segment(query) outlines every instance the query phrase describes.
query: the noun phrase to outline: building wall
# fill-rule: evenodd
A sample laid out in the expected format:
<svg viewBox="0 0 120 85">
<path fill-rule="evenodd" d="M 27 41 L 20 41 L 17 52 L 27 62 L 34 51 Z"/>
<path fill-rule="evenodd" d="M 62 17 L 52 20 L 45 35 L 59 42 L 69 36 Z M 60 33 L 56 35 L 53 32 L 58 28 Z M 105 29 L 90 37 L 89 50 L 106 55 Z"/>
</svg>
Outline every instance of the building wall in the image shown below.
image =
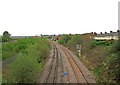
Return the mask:
<svg viewBox="0 0 120 85">
<path fill-rule="evenodd" d="M 118 36 L 107 36 L 105 37 L 94 37 L 95 40 L 112 40 L 110 39 L 118 40 Z"/>
</svg>

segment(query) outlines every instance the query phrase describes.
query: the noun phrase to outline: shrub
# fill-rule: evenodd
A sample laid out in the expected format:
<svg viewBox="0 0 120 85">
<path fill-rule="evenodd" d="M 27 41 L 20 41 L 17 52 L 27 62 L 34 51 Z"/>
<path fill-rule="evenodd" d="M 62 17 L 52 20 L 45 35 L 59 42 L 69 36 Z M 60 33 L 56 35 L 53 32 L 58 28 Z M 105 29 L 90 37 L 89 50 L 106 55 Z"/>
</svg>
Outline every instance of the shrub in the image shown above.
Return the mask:
<svg viewBox="0 0 120 85">
<path fill-rule="evenodd" d="M 108 53 L 107 51 L 106 53 L 106 57 L 103 62 L 101 66 L 101 69 L 104 71 L 100 74 L 102 74 L 101 78 L 103 78 L 103 82 L 111 83 L 115 83 L 116 82 L 120 83 L 119 80 L 120 82 L 120 72 L 119 74 L 120 70 L 120 62 L 119 64 L 120 58 L 119 59 L 120 51 L 120 42 L 119 41 L 115 41 L 115 43 L 109 47 Z"/>
<path fill-rule="evenodd" d="M 35 78 L 38 72 L 39 67 L 38 69 L 38 63 L 36 62 L 36 58 L 33 57 L 29 55 L 30 56 L 21 55 L 21 57 L 20 57 L 13 63 L 9 66 L 9 79 L 8 77 L 9 81 L 9 82 L 14 83 L 31 83 L 35 82 Z"/>
<path fill-rule="evenodd" d="M 101 41 L 93 40 L 89 43 L 91 44 L 90 47 L 93 48 L 97 46 L 108 46 L 112 44 L 110 41 Z"/>
<path fill-rule="evenodd" d="M 34 45 L 28 44 L 26 50 L 25 48 L 23 53 L 22 51 L 22 54 L 17 57 L 17 61 L 16 59 L 12 64 L 8 65 L 8 73 L 7 78 L 3 78 L 4 80 L 3 84 L 4 83 L 35 83 L 36 81 L 37 76 L 40 71 L 40 69 L 41 71 L 44 65 L 44 59 L 45 61 L 44 57 L 45 59 L 49 54 L 50 49 L 50 45 L 48 41 L 46 39 L 42 39 L 38 38 L 40 39 L 35 38 L 37 39 L 32 39 L 32 40 L 34 43 Z M 41 62 L 38 62 L 38 57 L 39 59 Z"/>
<path fill-rule="evenodd" d="M 9 42 L 2 45 L 2 55 L 3 53 L 2 57 L 3 55 L 2 59 L 4 60 L 10 57 L 16 56 L 14 55 L 19 52 L 24 52 L 24 51 L 27 47 L 29 45 L 34 45 L 34 43 L 37 42 L 35 41 L 39 39 L 29 38 L 22 38 L 24 39 L 19 39 L 14 42 Z"/>
<path fill-rule="evenodd" d="M 64 40 L 58 40 L 59 45 L 60 44 L 64 44 Z"/>
</svg>

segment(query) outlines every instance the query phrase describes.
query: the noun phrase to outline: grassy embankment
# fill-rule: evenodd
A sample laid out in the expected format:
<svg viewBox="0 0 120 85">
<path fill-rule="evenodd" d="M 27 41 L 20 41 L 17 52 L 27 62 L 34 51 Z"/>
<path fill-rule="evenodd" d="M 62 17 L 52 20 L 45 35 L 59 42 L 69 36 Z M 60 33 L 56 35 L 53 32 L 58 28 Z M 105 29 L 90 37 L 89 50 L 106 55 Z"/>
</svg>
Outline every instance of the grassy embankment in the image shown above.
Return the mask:
<svg viewBox="0 0 120 85">
<path fill-rule="evenodd" d="M 19 55 L 19 56 L 15 61 L 7 66 L 7 70 L 6 68 L 4 72 L 3 70 L 3 83 L 33 83 L 38 79 L 36 79 L 38 74 L 43 67 L 45 62 L 44 62 L 47 56 L 49 55 L 51 47 L 50 44 L 47 39 L 43 38 L 23 38 L 25 39 L 21 39 L 15 42 L 12 42 L 4 45 L 3 48 L 3 57 L 6 57 L 2 59 L 6 59 L 11 56 L 12 56 L 18 52 L 20 52 L 23 54 Z"/>
<path fill-rule="evenodd" d="M 82 39 L 84 43 L 82 45 L 82 54 L 81 59 L 88 68 L 89 69 L 91 70 L 96 77 L 96 79 L 98 82 L 105 83 L 111 83 L 118 82 L 120 78 L 120 77 L 117 76 L 120 76 L 118 73 L 118 70 L 120 70 L 120 68 L 118 68 L 118 56 L 119 58 L 118 54 L 119 50 L 116 49 L 120 48 L 120 46 L 117 45 L 119 44 L 118 41 L 98 41 L 94 40 L 91 38 L 89 37 L 93 35 L 87 34 L 89 35 L 87 35 L 82 35 Z"/>
<path fill-rule="evenodd" d="M 2 37 L 0 35 L 0 62 L 2 59 Z"/>
<path fill-rule="evenodd" d="M 120 69 L 120 63 L 117 61 L 120 61 L 119 54 L 120 56 L 120 42 L 116 41 L 97 41 L 92 38 L 95 36 L 95 35 L 91 33 L 87 33 L 89 34 L 79 35 L 64 35 L 62 36 L 62 40 L 57 41 L 61 44 L 62 44 L 71 50 L 74 54 L 78 56 L 77 50 L 76 47 L 77 44 L 81 44 L 82 46 L 82 51 L 81 49 L 82 53 L 81 51 L 82 56 L 80 56 L 80 59 L 84 64 L 96 77 L 97 82 L 106 83 L 111 83 L 118 82 L 120 79 L 120 73 L 119 75 Z"/>
<path fill-rule="evenodd" d="M 2 61 L 2 45 L 1 40 L 2 42 L 2 37 L 0 35 L 0 61 Z M 2 67 L 0 67 L 0 85 L 2 82 Z M 1 63 L 0 62 L 0 64 L 1 64 Z"/>
</svg>

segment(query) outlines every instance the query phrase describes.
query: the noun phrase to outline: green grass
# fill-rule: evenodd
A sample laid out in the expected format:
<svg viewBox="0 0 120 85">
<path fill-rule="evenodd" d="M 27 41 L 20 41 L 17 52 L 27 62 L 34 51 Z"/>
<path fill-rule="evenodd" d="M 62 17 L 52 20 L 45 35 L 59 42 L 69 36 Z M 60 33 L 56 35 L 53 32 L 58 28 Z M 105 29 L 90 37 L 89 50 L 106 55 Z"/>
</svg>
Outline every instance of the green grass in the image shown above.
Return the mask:
<svg viewBox="0 0 120 85">
<path fill-rule="evenodd" d="M 19 55 L 19 57 L 14 62 L 9 65 L 8 66 L 8 71 L 7 75 L 4 75 L 3 78 L 3 83 L 34 83 L 36 82 L 38 73 L 42 70 L 45 62 L 44 62 L 47 57 L 48 56 L 50 52 L 51 46 L 47 39 L 43 38 L 35 38 L 31 39 L 28 39 L 30 40 L 26 42 L 30 43 L 32 44 L 27 45 L 27 46 L 26 50 L 25 48 L 21 55 Z"/>
</svg>

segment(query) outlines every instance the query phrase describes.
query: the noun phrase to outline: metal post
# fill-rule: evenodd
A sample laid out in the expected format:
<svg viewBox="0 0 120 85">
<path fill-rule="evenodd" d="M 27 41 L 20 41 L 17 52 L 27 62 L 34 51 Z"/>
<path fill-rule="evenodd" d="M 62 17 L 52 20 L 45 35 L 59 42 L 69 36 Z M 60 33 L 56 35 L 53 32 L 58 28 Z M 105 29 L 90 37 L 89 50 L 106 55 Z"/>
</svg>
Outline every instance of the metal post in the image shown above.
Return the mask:
<svg viewBox="0 0 120 85">
<path fill-rule="evenodd" d="M 79 44 L 77 44 L 77 48 L 79 57 L 81 56 L 81 45 Z"/>
</svg>

